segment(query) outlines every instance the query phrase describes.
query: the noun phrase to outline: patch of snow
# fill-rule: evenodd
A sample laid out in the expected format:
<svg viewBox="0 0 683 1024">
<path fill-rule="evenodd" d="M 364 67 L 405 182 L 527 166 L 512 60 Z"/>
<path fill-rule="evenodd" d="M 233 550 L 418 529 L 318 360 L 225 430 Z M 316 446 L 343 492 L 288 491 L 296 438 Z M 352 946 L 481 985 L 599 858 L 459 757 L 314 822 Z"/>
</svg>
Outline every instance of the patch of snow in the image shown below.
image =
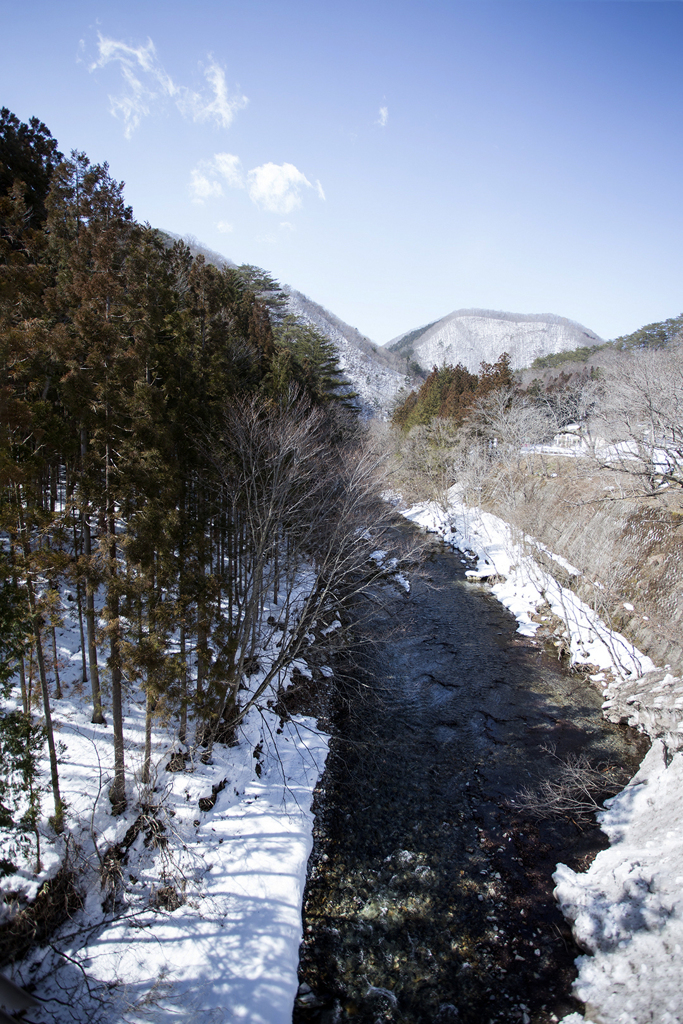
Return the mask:
<svg viewBox="0 0 683 1024">
<path fill-rule="evenodd" d="M 619 685 L 608 684 L 604 695 L 603 712 L 608 719 L 616 723 L 623 722 L 645 733 L 652 739 L 662 739 L 669 751 L 676 751 L 683 748 L 683 679 L 674 676 L 665 669 L 660 669 Z"/>
<path fill-rule="evenodd" d="M 410 593 L 411 588 L 410 581 L 401 573 L 397 573 L 393 577 L 396 582 L 405 589 L 406 593 Z"/>
<path fill-rule="evenodd" d="M 585 1014 L 607 1024 L 641 1024 L 647 1021 L 678 1024 L 683 1020 L 683 887 L 683 753 L 677 753 L 669 760 L 663 741 L 656 741 L 629 785 L 609 802 L 609 808 L 599 815 L 600 825 L 610 839 L 611 847 L 599 854 L 587 872 L 580 875 L 560 863 L 555 874 L 556 895 L 565 916 L 571 921 L 576 939 L 591 955 L 578 957 L 579 976 L 574 987 L 576 996 L 587 1004 Z"/>
</svg>

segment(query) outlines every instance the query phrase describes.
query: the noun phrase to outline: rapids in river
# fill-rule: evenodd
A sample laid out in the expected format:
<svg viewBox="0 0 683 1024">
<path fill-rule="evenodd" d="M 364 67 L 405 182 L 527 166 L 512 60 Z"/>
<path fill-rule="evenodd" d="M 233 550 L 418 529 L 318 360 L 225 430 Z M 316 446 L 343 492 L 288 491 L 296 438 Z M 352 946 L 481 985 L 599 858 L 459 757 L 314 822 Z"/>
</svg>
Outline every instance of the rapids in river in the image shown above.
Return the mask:
<svg viewBox="0 0 683 1024">
<path fill-rule="evenodd" d="M 465 557 L 435 540 L 429 541 L 425 575 L 415 578 L 409 596 L 388 584 L 372 625 L 376 641 L 349 672 L 335 718 L 331 755 L 316 797 L 316 827 L 305 896 L 299 994 L 294 1009 L 294 1024 L 403 1022 L 413 1024 L 486 1024 L 490 1021 L 548 1024 L 580 1006 L 570 995 L 578 950 L 552 896 L 552 873 L 558 861 L 583 869 L 606 841 L 597 826 L 571 820 L 538 822 L 514 804 L 520 788 L 557 772 L 559 761 L 542 748 L 552 747 L 559 756 L 582 750 L 597 762 L 612 762 L 634 771 L 646 748 L 638 734 L 611 725 L 601 717 L 601 692 L 582 676 L 565 670 L 536 643 L 517 634 L 515 619 L 481 585 L 467 582 Z"/>
</svg>

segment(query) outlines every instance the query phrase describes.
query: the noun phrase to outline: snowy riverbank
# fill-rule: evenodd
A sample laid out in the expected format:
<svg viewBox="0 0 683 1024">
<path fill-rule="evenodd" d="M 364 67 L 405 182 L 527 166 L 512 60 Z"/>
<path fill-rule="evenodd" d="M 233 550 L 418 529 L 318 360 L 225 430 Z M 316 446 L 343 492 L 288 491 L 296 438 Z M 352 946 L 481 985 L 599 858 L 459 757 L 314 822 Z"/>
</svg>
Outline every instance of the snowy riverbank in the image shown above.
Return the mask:
<svg viewBox="0 0 683 1024">
<path fill-rule="evenodd" d="M 683 751 L 683 682 L 660 671 L 624 637 L 611 631 L 572 591 L 560 585 L 533 557 L 534 549 L 560 564 L 565 572 L 576 574 L 576 570 L 533 540 L 515 533 L 510 526 L 491 514 L 463 506 L 451 490 L 448 509 L 431 502 L 404 510 L 401 514 L 476 559 L 476 567 L 467 573 L 473 580 L 497 578 L 491 591 L 517 617 L 520 633 L 533 636 L 540 626 L 538 610 L 548 609 L 565 623 L 562 639 L 572 664 L 592 667 L 591 679 L 605 691 L 605 713 L 613 720 L 622 718 L 653 737 L 653 746 L 635 777 L 599 816 L 600 825 L 610 839 L 611 847 L 598 855 L 588 871 L 580 875 L 560 863 L 555 874 L 556 895 L 565 916 L 571 921 L 577 942 L 591 954 L 577 958 L 579 975 L 574 987 L 576 996 L 586 1003 L 586 1015 L 571 1014 L 563 1024 L 576 1024 L 583 1019 L 598 1024 L 682 1024 L 683 1012 Z"/>
<path fill-rule="evenodd" d="M 45 946 L 35 948 L 26 960 L 3 972 L 21 985 L 29 985 L 45 1007 L 30 1013 L 33 1020 L 55 1024 L 91 1021 L 111 1024 L 176 1021 L 198 1024 L 290 1024 L 298 985 L 297 968 L 302 931 L 301 905 L 312 838 L 312 798 L 327 756 L 328 740 L 313 719 L 298 715 L 285 722 L 270 708 L 253 708 L 241 726 L 236 746 L 215 744 L 208 764 L 201 761 L 202 748 L 187 753 L 184 771 L 170 757 L 183 749 L 161 722 L 154 726 L 151 783 L 141 784 L 145 722 L 145 694 L 130 694 L 125 711 L 128 810 L 113 818 L 108 797 L 113 761 L 112 726 L 93 726 L 82 682 L 78 621 L 65 592 L 62 607 L 65 627 L 56 630 L 64 698 L 53 702 L 55 730 L 62 745 L 60 784 L 67 807 L 66 836 L 57 838 L 43 822 L 43 871 L 35 876 L 29 863 L 3 881 L 3 891 L 31 898 L 58 869 L 68 837 L 69 859 L 77 873 L 84 904 Z M 267 648 L 248 684 L 257 687 L 269 664 Z M 301 658 L 287 670 L 310 674 Z M 48 794 L 42 799 L 45 816 L 52 811 Z M 114 849 L 117 857 L 102 861 L 105 851 Z"/>
</svg>

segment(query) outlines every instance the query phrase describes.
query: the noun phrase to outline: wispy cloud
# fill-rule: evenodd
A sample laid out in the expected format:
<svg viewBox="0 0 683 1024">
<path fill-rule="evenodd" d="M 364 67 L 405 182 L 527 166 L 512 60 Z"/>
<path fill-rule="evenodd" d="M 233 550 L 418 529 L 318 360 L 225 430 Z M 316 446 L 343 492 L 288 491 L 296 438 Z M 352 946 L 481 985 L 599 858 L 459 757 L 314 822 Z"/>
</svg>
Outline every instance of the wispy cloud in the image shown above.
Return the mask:
<svg viewBox="0 0 683 1024">
<path fill-rule="evenodd" d="M 206 199 L 217 198 L 223 195 L 223 182 L 230 188 L 245 188 L 245 181 L 240 161 L 237 156 L 227 153 L 218 153 L 210 160 L 200 162 L 190 173 L 190 191 L 193 202 L 203 203 Z"/>
<path fill-rule="evenodd" d="M 382 106 L 379 110 L 379 115 L 378 119 L 375 123 L 383 127 L 388 123 L 389 114 L 387 106 Z"/>
<path fill-rule="evenodd" d="M 119 95 L 109 95 L 111 114 L 123 121 L 125 134 L 129 139 L 145 117 L 151 114 L 155 106 L 169 100 L 174 103 L 182 115 L 198 122 L 211 121 L 224 128 L 229 127 L 237 111 L 248 105 L 246 96 L 229 96 L 224 70 L 212 59 L 204 71 L 210 89 L 202 94 L 174 82 L 159 60 L 152 40 L 148 39 L 147 43 L 136 47 L 98 34 L 98 58 L 88 67 L 91 72 L 112 63 L 119 64 L 123 81 L 123 90 Z"/>
<path fill-rule="evenodd" d="M 226 221 L 219 221 L 217 225 L 218 231 L 222 233 L 232 233 L 235 227 L 230 223 Z"/>
<path fill-rule="evenodd" d="M 222 176 L 229 187 L 237 188 L 241 188 L 245 187 L 244 177 L 239 157 L 228 153 L 219 153 L 214 156 L 213 161 L 213 166 L 216 172 Z"/>
<path fill-rule="evenodd" d="M 228 128 L 231 124 L 237 111 L 244 108 L 248 102 L 247 96 L 237 96 L 231 97 L 228 92 L 224 71 L 218 64 L 211 62 L 204 72 L 214 94 L 209 98 L 199 93 L 186 90 L 182 90 L 177 104 L 182 113 L 196 121 L 214 121 L 220 126 Z"/>
<path fill-rule="evenodd" d="M 213 198 L 217 198 L 223 195 L 223 190 L 220 182 L 213 178 L 208 177 L 200 168 L 196 168 L 191 171 L 190 191 L 193 202 L 203 203 L 205 199 Z"/>
</svg>

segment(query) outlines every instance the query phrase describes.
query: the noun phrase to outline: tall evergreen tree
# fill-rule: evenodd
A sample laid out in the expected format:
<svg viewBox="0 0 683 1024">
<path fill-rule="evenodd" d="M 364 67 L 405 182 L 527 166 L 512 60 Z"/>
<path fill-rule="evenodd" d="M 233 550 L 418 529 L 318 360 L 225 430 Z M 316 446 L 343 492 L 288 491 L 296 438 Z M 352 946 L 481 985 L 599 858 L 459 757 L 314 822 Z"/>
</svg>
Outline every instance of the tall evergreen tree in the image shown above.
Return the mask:
<svg viewBox="0 0 683 1024">
<path fill-rule="evenodd" d="M 41 227 L 46 217 L 46 199 L 54 169 L 63 158 L 52 135 L 44 124 L 34 116 L 26 125 L 5 107 L 0 108 L 0 196 L 9 194 L 17 182 L 21 182 L 27 207 L 28 220 L 31 227 Z M 0 232 L 3 225 L 0 219 Z"/>
</svg>

